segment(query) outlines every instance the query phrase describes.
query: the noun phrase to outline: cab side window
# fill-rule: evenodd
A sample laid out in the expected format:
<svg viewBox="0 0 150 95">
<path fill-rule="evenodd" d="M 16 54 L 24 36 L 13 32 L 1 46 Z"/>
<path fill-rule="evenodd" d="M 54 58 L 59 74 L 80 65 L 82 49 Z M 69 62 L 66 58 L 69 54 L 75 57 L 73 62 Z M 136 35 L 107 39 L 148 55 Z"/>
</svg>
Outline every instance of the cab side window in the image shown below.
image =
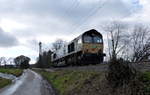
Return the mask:
<svg viewBox="0 0 150 95">
<path fill-rule="evenodd" d="M 81 37 L 78 41 L 78 44 L 81 44 L 82 42 Z"/>
<path fill-rule="evenodd" d="M 72 43 L 68 45 L 68 53 L 75 51 L 75 47 L 74 43 Z"/>
<path fill-rule="evenodd" d="M 53 56 L 54 60 L 56 58 L 56 54 L 54 54 Z"/>
</svg>

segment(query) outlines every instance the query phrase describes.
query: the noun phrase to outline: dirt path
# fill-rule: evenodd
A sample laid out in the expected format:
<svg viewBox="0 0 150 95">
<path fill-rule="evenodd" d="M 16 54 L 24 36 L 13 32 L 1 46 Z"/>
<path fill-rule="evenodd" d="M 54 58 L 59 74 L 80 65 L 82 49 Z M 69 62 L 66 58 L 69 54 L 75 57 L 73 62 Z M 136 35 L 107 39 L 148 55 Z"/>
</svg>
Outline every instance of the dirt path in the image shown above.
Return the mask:
<svg viewBox="0 0 150 95">
<path fill-rule="evenodd" d="M 25 75 L 23 75 L 14 83 L 8 87 L 4 89 L 2 90 L 4 91 L 0 91 L 0 95 L 55 95 L 55 94 L 50 85 L 44 80 L 42 78 L 40 75 L 30 70 L 26 70 L 24 74 Z"/>
</svg>

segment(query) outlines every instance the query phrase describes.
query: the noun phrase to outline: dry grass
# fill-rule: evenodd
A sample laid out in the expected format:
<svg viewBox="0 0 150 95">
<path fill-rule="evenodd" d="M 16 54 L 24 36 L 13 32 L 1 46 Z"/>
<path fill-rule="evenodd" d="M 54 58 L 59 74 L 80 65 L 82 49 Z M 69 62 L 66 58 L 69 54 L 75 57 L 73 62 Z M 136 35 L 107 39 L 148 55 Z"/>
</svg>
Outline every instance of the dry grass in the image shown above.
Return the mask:
<svg viewBox="0 0 150 95">
<path fill-rule="evenodd" d="M 0 89 L 10 84 L 11 84 L 11 80 L 6 79 L 2 78 L 0 78 Z"/>
<path fill-rule="evenodd" d="M 23 72 L 23 70 L 21 69 L 10 69 L 0 68 L 0 72 L 3 73 L 11 74 L 17 77 L 21 75 Z"/>
</svg>

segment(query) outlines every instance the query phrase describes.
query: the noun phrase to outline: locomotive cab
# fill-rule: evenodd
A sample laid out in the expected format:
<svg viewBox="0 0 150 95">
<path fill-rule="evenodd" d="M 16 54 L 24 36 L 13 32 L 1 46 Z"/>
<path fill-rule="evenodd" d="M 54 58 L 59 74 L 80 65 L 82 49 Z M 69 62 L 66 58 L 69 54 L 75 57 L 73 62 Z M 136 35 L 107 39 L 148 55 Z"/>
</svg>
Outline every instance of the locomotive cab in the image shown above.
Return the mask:
<svg viewBox="0 0 150 95">
<path fill-rule="evenodd" d="M 82 37 L 83 41 L 83 51 L 86 53 L 103 53 L 103 38 L 101 34 L 95 30 L 91 30 L 89 31 L 84 33 Z"/>
<path fill-rule="evenodd" d="M 83 45 L 82 50 L 84 58 L 84 60 L 87 60 L 87 63 L 94 63 L 92 62 L 96 63 L 100 63 L 104 61 L 103 60 L 105 55 L 103 52 L 103 38 L 101 34 L 95 30 L 94 29 L 89 31 L 88 31 L 83 34 L 82 37 Z"/>
</svg>

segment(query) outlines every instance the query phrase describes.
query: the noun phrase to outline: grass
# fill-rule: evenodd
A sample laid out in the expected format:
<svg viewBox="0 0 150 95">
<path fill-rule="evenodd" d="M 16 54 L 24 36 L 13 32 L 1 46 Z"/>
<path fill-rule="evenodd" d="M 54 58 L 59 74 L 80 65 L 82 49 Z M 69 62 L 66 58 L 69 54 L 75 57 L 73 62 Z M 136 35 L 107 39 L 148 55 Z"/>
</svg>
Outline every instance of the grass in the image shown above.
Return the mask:
<svg viewBox="0 0 150 95">
<path fill-rule="evenodd" d="M 23 70 L 21 69 L 10 69 L 0 68 L 0 72 L 3 73 L 11 74 L 17 77 L 21 75 L 23 72 Z"/>
<path fill-rule="evenodd" d="M 150 72 L 145 72 L 144 71 L 142 80 L 144 84 L 144 89 L 147 94 L 145 95 L 150 95 Z"/>
<path fill-rule="evenodd" d="M 11 80 L 6 79 L 2 78 L 0 78 L 0 89 L 10 84 L 11 84 Z"/>
<path fill-rule="evenodd" d="M 49 73 L 51 72 L 42 71 L 38 71 L 41 75 L 49 81 L 57 91 L 58 91 L 59 95 L 76 95 L 74 94 L 79 95 L 97 95 L 95 94 L 93 93 L 98 93 L 99 90 L 97 89 L 101 89 L 99 87 L 99 83 L 100 85 L 102 78 L 103 80 L 104 74 L 102 72 L 88 71 L 82 71 L 68 70 L 64 70 L 62 71 L 63 70 L 54 72 Z"/>
<path fill-rule="evenodd" d="M 102 93 L 106 87 L 104 87 L 102 86 L 106 84 L 104 82 L 105 77 L 105 73 L 104 72 L 88 71 L 65 70 L 61 70 L 53 72 L 49 72 L 42 70 L 38 71 L 37 72 L 39 73 L 52 84 L 53 87 L 55 88 L 59 95 L 103 95 Z M 144 95 L 150 95 L 150 72 L 144 72 L 142 76 L 144 77 L 140 80 L 144 83 L 144 90 L 146 94 Z"/>
</svg>

